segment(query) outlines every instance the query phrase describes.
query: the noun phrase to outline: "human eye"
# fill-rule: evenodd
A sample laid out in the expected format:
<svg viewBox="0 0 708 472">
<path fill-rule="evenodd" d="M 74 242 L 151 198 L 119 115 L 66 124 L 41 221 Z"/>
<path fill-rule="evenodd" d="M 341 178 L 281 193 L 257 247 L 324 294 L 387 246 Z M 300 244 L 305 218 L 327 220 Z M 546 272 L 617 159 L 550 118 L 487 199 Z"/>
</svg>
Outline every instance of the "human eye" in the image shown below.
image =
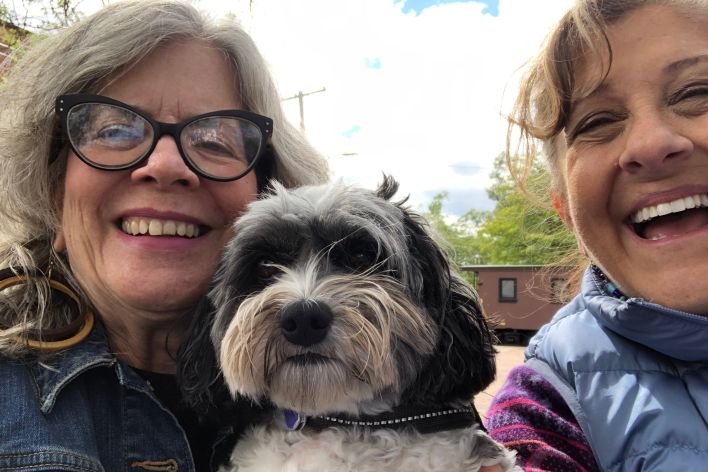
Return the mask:
<svg viewBox="0 0 708 472">
<path fill-rule="evenodd" d="M 708 83 L 702 82 L 687 85 L 678 89 L 668 97 L 668 105 L 678 108 L 679 113 L 686 115 L 700 115 L 708 112 Z"/>
<path fill-rule="evenodd" d="M 106 107 L 94 116 L 92 125 L 87 137 L 95 145 L 100 145 L 111 149 L 122 150 L 130 149 L 143 143 L 149 134 L 146 130 L 147 123 L 142 118 L 135 114 L 115 107 Z"/>
<path fill-rule="evenodd" d="M 202 157 L 217 160 L 229 160 L 246 161 L 243 154 L 242 146 L 239 146 L 237 140 L 227 133 L 217 127 L 209 126 L 189 127 L 187 135 L 182 138 L 190 150 L 197 153 Z"/>
<path fill-rule="evenodd" d="M 203 133 L 194 133 L 191 138 L 190 142 L 192 148 L 198 149 L 202 151 L 224 156 L 229 157 L 233 156 L 234 153 L 226 143 L 214 133 L 205 132 Z"/>
<path fill-rule="evenodd" d="M 607 141 L 613 138 L 618 134 L 620 130 L 619 126 L 622 121 L 622 116 L 613 113 L 603 112 L 593 112 L 583 117 L 570 129 L 569 136 L 569 142 L 573 142 L 577 140 L 583 140 L 595 142 Z"/>
<path fill-rule="evenodd" d="M 142 129 L 138 129 L 134 123 L 110 123 L 97 130 L 95 134 L 95 140 L 101 142 L 109 147 L 114 148 L 126 149 L 131 148 L 143 142 L 144 136 Z"/>
</svg>

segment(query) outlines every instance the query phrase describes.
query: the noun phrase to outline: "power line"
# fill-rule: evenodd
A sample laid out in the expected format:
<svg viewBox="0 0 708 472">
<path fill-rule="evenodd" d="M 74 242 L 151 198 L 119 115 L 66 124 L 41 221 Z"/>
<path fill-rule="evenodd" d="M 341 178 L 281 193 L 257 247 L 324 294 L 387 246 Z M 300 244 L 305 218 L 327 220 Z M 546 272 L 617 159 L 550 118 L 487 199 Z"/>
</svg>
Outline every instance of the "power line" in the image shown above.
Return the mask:
<svg viewBox="0 0 708 472">
<path fill-rule="evenodd" d="M 296 94 L 290 97 L 283 99 L 283 101 L 294 99 L 298 99 L 299 104 L 300 120 L 300 127 L 303 133 L 305 129 L 304 112 L 304 102 L 303 98 L 306 96 L 326 91 L 325 87 L 323 87 L 319 90 L 308 92 L 304 92 L 300 91 Z"/>
</svg>

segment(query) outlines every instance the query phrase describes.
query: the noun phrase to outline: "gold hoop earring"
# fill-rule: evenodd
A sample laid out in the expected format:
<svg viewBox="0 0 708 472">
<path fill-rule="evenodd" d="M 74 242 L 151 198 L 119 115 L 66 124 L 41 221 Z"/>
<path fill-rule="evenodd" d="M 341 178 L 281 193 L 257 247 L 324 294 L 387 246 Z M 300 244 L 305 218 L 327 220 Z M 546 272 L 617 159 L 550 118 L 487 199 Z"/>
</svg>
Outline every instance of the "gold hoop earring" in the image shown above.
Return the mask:
<svg viewBox="0 0 708 472">
<path fill-rule="evenodd" d="M 73 290 L 63 283 L 51 278 L 52 268 L 53 265 L 51 261 L 46 275 L 46 279 L 51 289 L 55 290 L 65 295 L 78 305 L 80 316 L 65 327 L 55 330 L 49 332 L 50 337 L 57 340 L 47 341 L 29 338 L 23 339 L 16 337 L 17 341 L 22 342 L 34 349 L 43 350 L 57 350 L 67 348 L 80 343 L 88 336 L 92 329 L 94 324 L 94 314 L 87 310 L 84 310 L 81 301 L 78 296 Z M 35 276 L 13 274 L 9 269 L 5 269 L 0 272 L 0 277 L 4 276 L 0 281 L 0 291 L 30 281 Z"/>
</svg>

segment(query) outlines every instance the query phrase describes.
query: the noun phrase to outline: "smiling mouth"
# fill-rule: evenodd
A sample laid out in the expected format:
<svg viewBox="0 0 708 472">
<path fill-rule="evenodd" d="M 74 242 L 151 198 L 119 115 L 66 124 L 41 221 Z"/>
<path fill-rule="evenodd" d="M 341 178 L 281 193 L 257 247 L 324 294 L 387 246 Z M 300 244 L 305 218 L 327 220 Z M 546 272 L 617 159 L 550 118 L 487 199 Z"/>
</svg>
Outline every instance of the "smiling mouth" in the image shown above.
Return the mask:
<svg viewBox="0 0 708 472">
<path fill-rule="evenodd" d="M 708 225 L 708 194 L 697 194 L 676 200 L 642 208 L 630 216 L 631 226 L 636 234 L 641 238 L 654 241 L 673 236 L 677 236 L 691 232 Z"/>
<path fill-rule="evenodd" d="M 134 236 L 174 236 L 188 238 L 197 238 L 209 230 L 194 224 L 170 220 L 140 217 L 129 217 L 123 219 L 120 223 L 121 230 L 125 233 Z"/>
</svg>

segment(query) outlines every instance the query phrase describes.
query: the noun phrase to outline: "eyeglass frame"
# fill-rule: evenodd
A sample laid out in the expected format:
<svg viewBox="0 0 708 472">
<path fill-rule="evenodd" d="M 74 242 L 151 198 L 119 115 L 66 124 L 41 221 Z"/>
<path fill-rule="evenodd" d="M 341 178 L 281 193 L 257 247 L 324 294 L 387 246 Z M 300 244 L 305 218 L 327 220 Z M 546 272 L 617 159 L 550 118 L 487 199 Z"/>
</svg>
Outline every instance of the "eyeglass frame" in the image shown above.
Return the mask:
<svg viewBox="0 0 708 472">
<path fill-rule="evenodd" d="M 273 132 L 273 120 L 269 118 L 250 111 L 233 109 L 220 110 L 194 116 L 178 123 L 166 123 L 155 120 L 137 108 L 106 96 L 80 93 L 59 95 L 56 99 L 55 112 L 59 118 L 63 133 L 71 149 L 81 161 L 93 168 L 106 171 L 119 171 L 137 168 L 151 155 L 160 139 L 165 135 L 172 136 L 185 165 L 196 174 L 207 179 L 222 182 L 234 181 L 243 177 L 253 170 L 266 149 Z M 68 118 L 69 112 L 74 106 L 91 103 L 106 104 L 121 108 L 134 113 L 146 121 L 152 126 L 153 132 L 152 144 L 142 156 L 125 165 L 113 166 L 105 166 L 92 161 L 85 156 L 74 145 L 69 135 Z M 261 143 L 258 151 L 245 170 L 235 177 L 220 177 L 209 174 L 198 168 L 184 150 L 181 143 L 180 134 L 184 128 L 196 121 L 216 116 L 240 118 L 252 123 L 259 128 L 261 135 Z"/>
</svg>

